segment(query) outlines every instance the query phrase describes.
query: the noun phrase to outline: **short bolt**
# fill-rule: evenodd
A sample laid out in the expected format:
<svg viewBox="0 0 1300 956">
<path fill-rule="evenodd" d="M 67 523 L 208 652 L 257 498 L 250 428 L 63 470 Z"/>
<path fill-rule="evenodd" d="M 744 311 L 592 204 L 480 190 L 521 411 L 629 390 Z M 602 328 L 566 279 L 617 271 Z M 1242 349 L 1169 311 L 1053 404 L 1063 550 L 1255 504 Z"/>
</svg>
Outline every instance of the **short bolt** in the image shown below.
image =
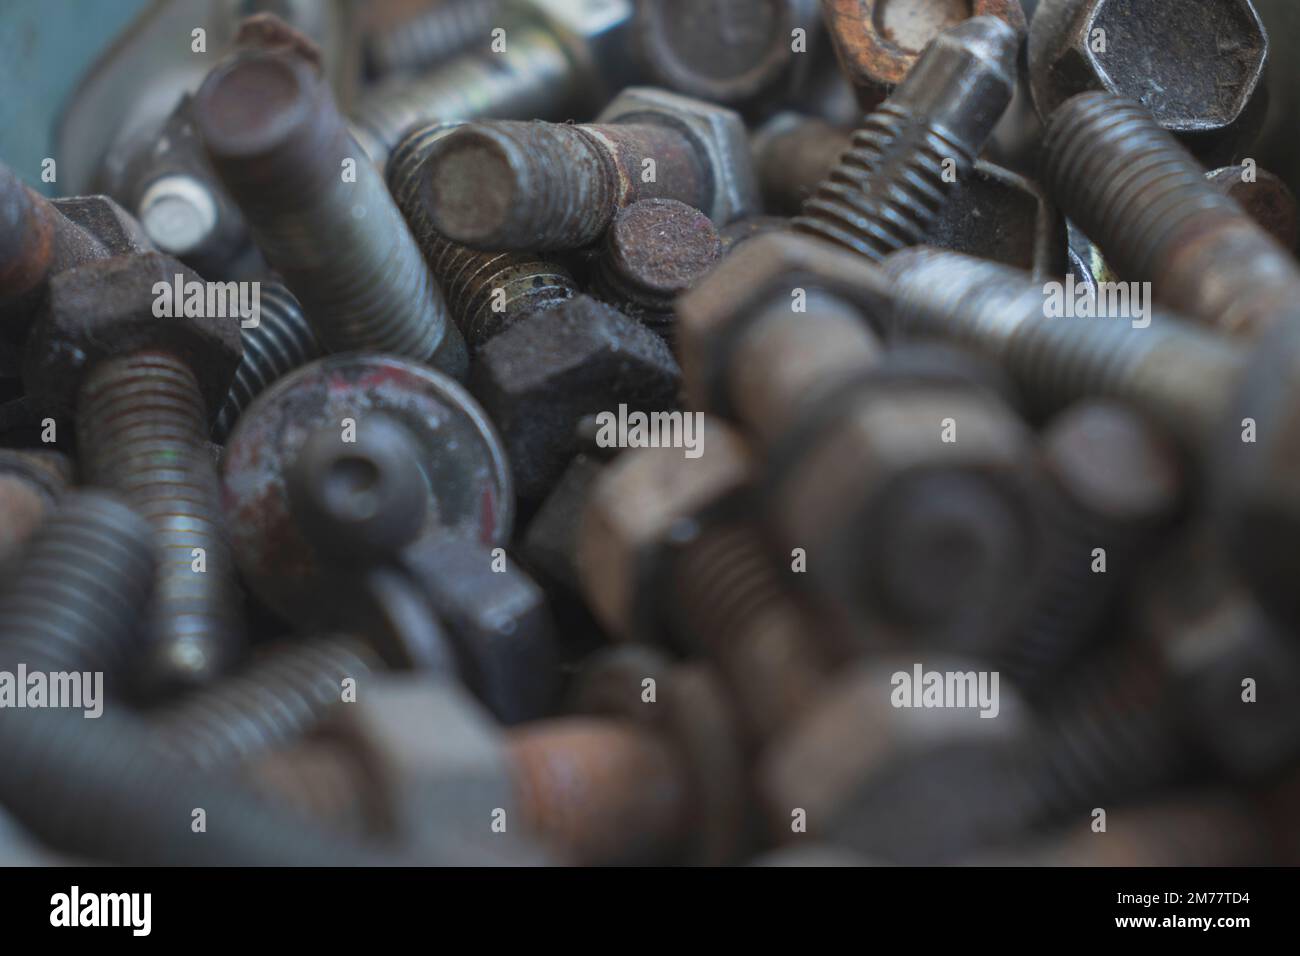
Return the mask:
<svg viewBox="0 0 1300 956">
<path fill-rule="evenodd" d="M 202 85 L 195 99 L 195 121 L 216 170 L 247 217 L 257 243 L 302 304 L 322 344 L 329 351 L 367 350 L 388 352 L 431 363 L 455 376 L 464 376 L 467 363 L 463 340 L 448 320 L 443 299 L 380 176 L 351 139 L 321 74 L 309 60 L 282 49 L 246 49 L 217 67 Z"/>
<path fill-rule="evenodd" d="M 672 341 L 675 327 L 674 301 L 709 271 L 721 254 L 721 240 L 711 221 L 699 210 L 673 199 L 646 199 L 619 210 L 609 228 L 602 253 L 596 266 L 592 284 L 593 294 Z"/>
<path fill-rule="evenodd" d="M 389 187 L 446 298 L 449 312 L 473 354 L 500 332 L 527 317 L 568 300 L 578 293 L 577 283 L 564 266 L 539 256 L 522 253 L 480 251 L 446 239 L 434 229 L 422 191 L 422 167 L 435 143 L 463 123 L 447 122 L 418 127 L 403 138 L 390 157 L 386 173 Z"/>
<path fill-rule="evenodd" d="M 980 150 L 1010 101 L 1015 83 L 1015 60 L 1019 45 L 1016 31 L 994 17 L 975 17 L 944 32 L 932 41 L 895 93 L 853 135 L 852 146 L 805 205 L 801 216 L 794 221 L 796 231 L 826 239 L 875 261 L 900 248 L 920 243 L 945 201 L 948 185 L 969 175 Z"/>
<path fill-rule="evenodd" d="M 1226 333 L 1254 336 L 1278 322 L 1294 322 L 1300 298 L 1300 265 L 1236 203 L 1206 181 L 1203 167 L 1139 104 L 1104 93 L 1085 93 L 1069 101 L 1051 117 L 1044 143 L 1045 180 L 1065 211 L 1105 251 L 1108 261 L 1125 279 L 1150 280 L 1156 297 L 1172 308 Z"/>
</svg>

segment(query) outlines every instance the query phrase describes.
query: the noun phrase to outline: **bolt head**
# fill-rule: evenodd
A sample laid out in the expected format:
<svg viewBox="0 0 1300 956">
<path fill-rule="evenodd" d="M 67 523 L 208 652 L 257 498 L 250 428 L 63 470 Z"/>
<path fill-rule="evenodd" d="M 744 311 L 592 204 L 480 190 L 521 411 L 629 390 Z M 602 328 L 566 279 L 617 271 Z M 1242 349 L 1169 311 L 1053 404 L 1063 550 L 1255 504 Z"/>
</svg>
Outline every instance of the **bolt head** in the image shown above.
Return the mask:
<svg viewBox="0 0 1300 956">
<path fill-rule="evenodd" d="M 710 171 L 714 188 L 713 200 L 709 208 L 703 210 L 719 228 L 735 220 L 758 213 L 761 207 L 746 125 L 738 114 L 723 106 L 649 87 L 628 87 L 613 99 L 597 118 L 596 124 L 641 123 L 665 125 L 686 132 L 697 145 Z"/>
</svg>

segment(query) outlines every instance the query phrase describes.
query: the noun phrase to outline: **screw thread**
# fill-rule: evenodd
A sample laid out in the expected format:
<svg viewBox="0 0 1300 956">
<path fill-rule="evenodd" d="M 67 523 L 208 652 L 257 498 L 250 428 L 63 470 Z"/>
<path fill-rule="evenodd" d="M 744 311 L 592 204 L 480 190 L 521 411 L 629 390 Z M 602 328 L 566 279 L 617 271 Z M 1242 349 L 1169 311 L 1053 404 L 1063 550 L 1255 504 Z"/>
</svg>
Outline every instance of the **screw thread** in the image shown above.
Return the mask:
<svg viewBox="0 0 1300 956">
<path fill-rule="evenodd" d="M 420 198 L 421 170 L 435 143 L 462 123 L 433 123 L 411 131 L 396 147 L 386 168 L 389 185 L 433 274 L 444 289 L 449 312 L 473 352 L 482 347 L 487 341 L 520 319 L 573 297 L 578 291 L 576 283 L 568 271 L 556 263 L 528 254 L 483 252 L 450 241 L 435 231 L 425 205 Z"/>
<path fill-rule="evenodd" d="M 528 117 L 562 120 L 581 96 L 579 74 L 560 40 L 544 28 L 531 26 L 511 30 L 507 50 L 502 53 L 465 53 L 423 77 L 412 79 L 398 77 L 380 85 L 360 100 L 353 119 L 358 138 L 375 163 L 384 166 L 392 149 L 414 125 L 428 122 L 430 117 L 468 121 L 495 118 Z"/>
<path fill-rule="evenodd" d="M 306 62 L 288 55 L 264 52 L 244 53 L 211 73 L 196 97 L 195 116 L 213 164 L 245 214 L 258 245 L 301 303 L 322 345 L 330 352 L 361 350 L 388 352 L 432 364 L 459 378 L 468 364 L 462 339 L 447 319 L 444 300 L 380 175 L 350 137 L 323 80 Z M 250 119 L 247 87 L 266 89 Z"/>
<path fill-rule="evenodd" d="M 98 492 L 69 492 L 29 541 L 19 560 L 10 563 L 0 596 L 0 645 L 10 657 L 34 669 L 103 672 L 110 684 L 122 675 L 138 642 L 142 618 L 153 585 L 155 565 L 152 529 L 140 516 L 114 498 Z"/>
<path fill-rule="evenodd" d="M 317 726 L 324 714 L 341 700 L 343 678 L 362 679 L 379 666 L 376 656 L 362 641 L 350 637 L 332 636 L 280 647 L 239 675 L 199 691 L 157 717 L 162 749 L 199 767 L 213 768 L 240 763 L 256 755 L 294 744 Z"/>
<path fill-rule="evenodd" d="M 958 177 L 971 171 L 974 155 L 923 121 L 886 102 L 853 136 L 850 147 L 805 205 L 801 215 L 794 220 L 795 231 L 828 240 L 877 262 L 895 250 L 918 244 L 927 233 L 945 199 L 946 188 L 943 179 L 943 162 L 949 158 L 956 160 Z"/>
<path fill-rule="evenodd" d="M 260 293 L 261 308 L 258 326 L 241 329 L 243 355 L 224 403 L 217 415 L 212 439 L 224 444 L 239 417 L 257 396 L 279 378 L 319 357 L 320 348 L 298 302 L 284 286 L 278 283 L 267 283 L 262 286 Z"/>
<path fill-rule="evenodd" d="M 1083 397 L 1110 397 L 1139 408 L 1190 446 L 1200 447 L 1228 407 L 1247 355 L 1230 342 L 1157 313 L 1146 328 L 1134 328 L 1128 320 L 1050 318 L 1045 315 L 1046 289 L 1024 272 L 954 253 L 912 248 L 890 256 L 884 267 L 897 281 L 898 296 L 892 306 L 895 330 L 910 336 L 936 336 L 951 339 L 1000 362 L 1020 383 L 1026 398 L 1041 415 L 1057 411 Z"/>
<path fill-rule="evenodd" d="M 487 43 L 490 28 L 496 22 L 503 8 L 503 0 L 449 0 L 377 32 L 368 38 L 367 55 L 371 66 L 379 74 L 423 69 L 435 65 L 479 39 Z"/>
<path fill-rule="evenodd" d="M 682 630 L 712 658 L 735 695 L 754 742 L 766 741 L 781 728 L 789 726 L 802 714 L 826 682 L 820 650 L 815 644 L 807 621 L 772 568 L 756 532 L 746 525 L 726 525 L 707 531 L 685 551 L 674 577 L 675 591 L 681 607 Z"/>
<path fill-rule="evenodd" d="M 1300 273 L 1291 257 L 1233 200 L 1206 181 L 1204 168 L 1140 105 L 1108 94 L 1094 93 L 1075 97 L 1054 114 L 1044 141 L 1045 178 L 1065 211 L 1106 253 L 1108 261 L 1123 275 L 1152 281 L 1156 294 L 1170 306 L 1221 330 L 1252 334 L 1295 307 L 1300 291 Z"/>
<path fill-rule="evenodd" d="M 205 441 L 206 409 L 195 377 L 185 362 L 167 353 L 149 352 L 101 361 L 85 377 L 78 396 L 78 440 L 87 481 L 119 490 L 153 527 L 160 553 L 153 612 L 151 667 L 145 682 L 164 686 L 203 684 L 227 669 L 243 647 L 238 596 L 229 547 L 222 529 L 217 473 Z M 196 549 L 202 549 L 202 570 L 196 570 Z"/>
</svg>

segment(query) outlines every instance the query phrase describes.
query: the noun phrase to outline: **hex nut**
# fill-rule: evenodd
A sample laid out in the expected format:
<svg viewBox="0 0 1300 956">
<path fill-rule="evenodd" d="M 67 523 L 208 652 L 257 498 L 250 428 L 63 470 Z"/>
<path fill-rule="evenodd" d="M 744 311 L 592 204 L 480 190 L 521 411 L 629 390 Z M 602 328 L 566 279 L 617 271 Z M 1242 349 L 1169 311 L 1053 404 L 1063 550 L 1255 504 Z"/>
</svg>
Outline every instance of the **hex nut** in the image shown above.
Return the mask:
<svg viewBox="0 0 1300 956">
<path fill-rule="evenodd" d="M 666 126 L 683 132 L 695 143 L 709 171 L 713 186 L 713 198 L 708 208 L 702 209 L 719 228 L 735 220 L 758 213 L 761 207 L 756 176 L 754 172 L 746 127 L 739 115 L 724 107 L 650 87 L 629 87 L 616 96 L 597 117 L 596 124 L 649 124 Z"/>
</svg>

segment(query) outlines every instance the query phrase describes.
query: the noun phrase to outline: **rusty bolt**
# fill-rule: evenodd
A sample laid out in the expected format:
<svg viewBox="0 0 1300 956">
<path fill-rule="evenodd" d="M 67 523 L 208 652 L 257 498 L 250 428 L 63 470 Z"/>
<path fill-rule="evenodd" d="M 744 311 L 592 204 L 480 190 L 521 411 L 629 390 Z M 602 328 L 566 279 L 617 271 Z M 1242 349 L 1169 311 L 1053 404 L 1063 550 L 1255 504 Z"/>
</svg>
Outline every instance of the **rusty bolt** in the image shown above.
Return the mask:
<svg viewBox="0 0 1300 956">
<path fill-rule="evenodd" d="M 583 295 L 513 325 L 488 342 L 477 357 L 470 388 L 503 436 L 519 495 L 531 499 L 544 497 L 579 447 L 579 426 L 584 418 L 606 412 L 617 414 L 621 404 L 630 410 L 657 411 L 674 406 L 680 373 L 669 349 L 660 337 L 616 310 Z"/>
<path fill-rule="evenodd" d="M 863 109 L 873 110 L 890 92 L 907 78 L 927 47 L 939 34 L 971 17 L 994 17 L 1004 21 L 1020 38 L 1026 34 L 1025 15 L 1018 0 L 823 0 L 823 11 L 842 68 L 856 90 Z"/>
<path fill-rule="evenodd" d="M 350 138 L 321 74 L 309 60 L 280 49 L 246 48 L 210 73 L 195 98 L 195 121 L 214 167 L 247 218 L 258 245 L 300 301 L 321 342 L 330 352 L 372 348 L 429 362 L 455 376 L 464 376 L 467 361 L 462 338 L 448 320 L 443 299 L 381 178 Z"/>
<path fill-rule="evenodd" d="M 423 166 L 435 143 L 463 122 L 441 122 L 414 128 L 397 146 L 389 160 L 386 173 L 389 186 L 433 274 L 444 290 L 449 312 L 474 354 L 492 337 L 521 319 L 559 304 L 577 294 L 577 285 L 565 266 L 540 256 L 521 253 L 480 251 L 450 241 L 436 232 L 430 220 L 427 198 L 427 181 L 422 175 Z"/>
<path fill-rule="evenodd" d="M 1141 102 L 1161 127 L 1177 135 L 1199 154 L 1228 155 L 1259 128 L 1264 97 L 1255 93 L 1262 82 L 1268 50 L 1267 33 L 1250 0 L 1043 0 L 1035 13 L 1029 35 L 1029 65 L 1034 103 L 1044 121 L 1072 96 L 1089 91 L 1100 91 Z"/>
<path fill-rule="evenodd" d="M 655 84 L 685 95 L 715 102 L 746 112 L 768 108 L 771 103 L 786 101 L 798 92 L 809 72 L 815 35 L 816 5 L 810 0 L 662 0 L 641 0 L 636 6 L 635 45 Z M 798 28 L 804 30 L 804 49 L 796 51 L 795 32 Z"/>
<path fill-rule="evenodd" d="M 214 415 L 228 389 L 241 352 L 237 322 L 210 317 L 177 316 L 160 322 L 155 316 L 156 286 L 200 281 L 179 262 L 158 252 L 100 260 L 60 273 L 51 283 L 48 308 L 28 339 L 23 378 L 35 403 L 57 417 L 75 418 L 81 471 L 89 483 L 118 489 L 152 523 L 162 548 L 152 619 L 151 649 L 141 684 L 154 691 L 208 682 L 233 664 L 243 648 L 243 632 L 238 591 L 222 524 L 215 468 L 206 441 Z"/>
<path fill-rule="evenodd" d="M 977 17 L 946 30 L 932 41 L 905 81 L 853 136 L 852 146 L 818 188 L 794 223 L 796 231 L 826 239 L 876 262 L 894 250 L 919 243 L 936 218 L 949 191 L 948 185 L 969 176 L 976 157 L 1010 100 L 1014 88 L 1017 34 L 1003 22 L 993 17 Z"/>
<path fill-rule="evenodd" d="M 1153 294 L 1170 307 L 1231 334 L 1256 335 L 1276 322 L 1293 322 L 1300 297 L 1300 266 L 1238 204 L 1207 183 L 1202 167 L 1138 105 L 1101 92 L 1076 96 L 1052 116 L 1044 145 L 1045 179 L 1065 211 L 1106 252 L 1109 263 L 1125 278 L 1151 281 Z"/>
<path fill-rule="evenodd" d="M 397 76 L 377 86 L 360 99 L 354 112 L 354 134 L 376 165 L 383 167 L 390 152 L 411 127 L 434 120 L 535 119 L 563 121 L 579 114 L 594 112 L 626 79 L 632 0 L 517 0 L 509 6 L 510 18 L 504 22 L 506 45 L 502 53 L 487 49 L 467 52 L 430 71 L 413 78 Z"/>
<path fill-rule="evenodd" d="M 615 98 L 591 126 L 498 121 L 464 125 L 438 141 L 426 162 L 428 209 L 436 229 L 450 239 L 487 250 L 526 249 L 543 251 L 582 248 L 600 239 L 619 209 L 643 198 L 673 198 L 702 210 L 717 224 L 725 224 L 754 210 L 756 199 L 742 120 L 728 109 L 658 90 L 632 87 Z"/>
<path fill-rule="evenodd" d="M 651 328 L 672 343 L 675 337 L 674 301 L 688 290 L 711 269 L 721 253 L 721 239 L 707 216 L 682 202 L 670 199 L 643 199 L 618 211 L 610 225 L 592 283 L 593 294 Z"/>
<path fill-rule="evenodd" d="M 293 518 L 289 497 L 289 470 L 310 437 L 323 429 L 334 429 L 342 461 L 372 417 L 390 416 L 416 438 L 427 484 L 425 520 L 412 522 L 411 535 L 436 528 L 471 538 L 491 547 L 508 540 L 513 518 L 513 496 L 508 466 L 495 431 L 473 399 L 457 383 L 440 373 L 396 357 L 358 354 L 329 357 L 312 363 L 283 378 L 255 400 L 230 436 L 223 466 L 224 502 L 235 554 L 251 588 L 287 620 L 312 620 L 320 611 L 322 559 Z"/>
</svg>

